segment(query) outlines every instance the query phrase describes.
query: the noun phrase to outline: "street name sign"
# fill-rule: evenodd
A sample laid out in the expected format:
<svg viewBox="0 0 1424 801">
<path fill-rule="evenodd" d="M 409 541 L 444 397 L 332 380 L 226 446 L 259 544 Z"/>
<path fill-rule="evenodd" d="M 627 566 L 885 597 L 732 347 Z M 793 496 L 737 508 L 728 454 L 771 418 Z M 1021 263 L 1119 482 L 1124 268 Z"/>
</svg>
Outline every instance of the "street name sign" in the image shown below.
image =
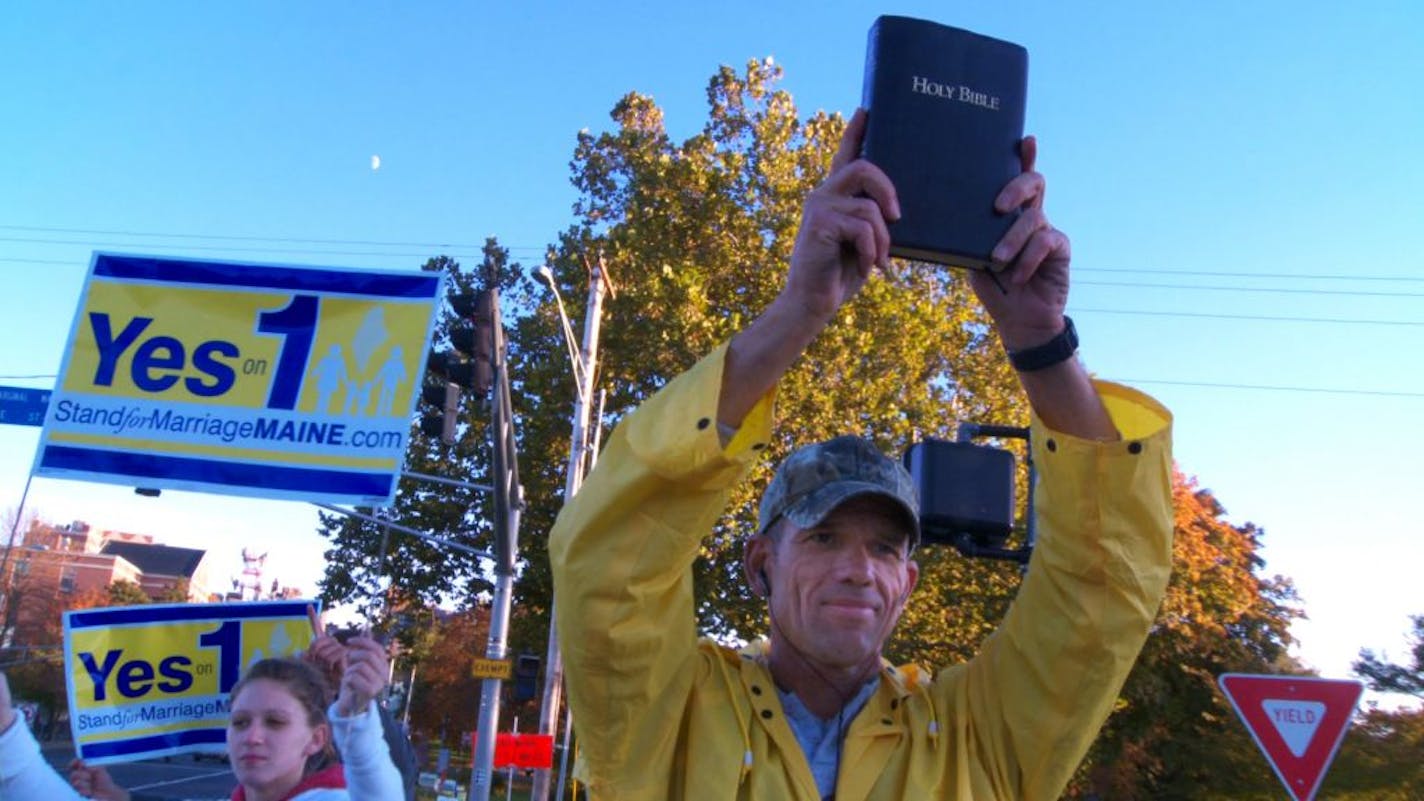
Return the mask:
<svg viewBox="0 0 1424 801">
<path fill-rule="evenodd" d="M 34 475 L 145 487 L 372 506 L 388 505 L 394 496 L 410 434 L 412 416 L 443 291 L 442 273 L 310 268 L 96 253 L 80 297 L 35 458 Z"/>
<path fill-rule="evenodd" d="M 42 426 L 52 390 L 4 386 L 0 386 L 0 424 Z"/>
<path fill-rule="evenodd" d="M 1227 673 L 1219 676 L 1219 685 L 1275 772 L 1295 801 L 1312 801 L 1339 747 L 1363 689 L 1359 681 L 1292 676 L 1240 674 Z"/>
</svg>

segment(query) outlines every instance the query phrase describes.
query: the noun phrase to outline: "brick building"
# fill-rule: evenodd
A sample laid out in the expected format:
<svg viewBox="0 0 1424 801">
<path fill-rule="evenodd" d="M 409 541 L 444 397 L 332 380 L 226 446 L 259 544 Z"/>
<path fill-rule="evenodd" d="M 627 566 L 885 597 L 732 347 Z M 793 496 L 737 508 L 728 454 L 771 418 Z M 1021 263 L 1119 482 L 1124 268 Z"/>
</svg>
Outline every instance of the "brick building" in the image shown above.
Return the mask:
<svg viewBox="0 0 1424 801">
<path fill-rule="evenodd" d="M 135 583 L 151 598 L 172 597 L 176 589 L 186 586 L 186 601 L 201 602 L 221 599 L 212 587 L 207 551 L 156 544 L 150 535 L 95 529 L 82 521 L 59 525 L 35 523 L 11 550 L 0 574 L 0 586 L 6 593 L 4 618 L 0 622 L 0 645 L 47 640 L 54 635 L 56 613 L 70 607 L 77 598 L 94 593 L 104 593 L 113 582 L 124 581 Z"/>
</svg>

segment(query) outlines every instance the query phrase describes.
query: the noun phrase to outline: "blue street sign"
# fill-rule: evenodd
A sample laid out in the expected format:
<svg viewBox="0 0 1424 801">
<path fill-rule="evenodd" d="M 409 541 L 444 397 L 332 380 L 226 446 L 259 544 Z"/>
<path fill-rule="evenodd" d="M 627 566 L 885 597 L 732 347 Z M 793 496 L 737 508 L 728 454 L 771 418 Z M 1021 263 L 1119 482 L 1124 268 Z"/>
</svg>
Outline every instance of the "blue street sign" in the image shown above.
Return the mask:
<svg viewBox="0 0 1424 801">
<path fill-rule="evenodd" d="M 0 424 L 43 426 L 51 392 L 47 389 L 40 389 L 0 386 Z"/>
</svg>

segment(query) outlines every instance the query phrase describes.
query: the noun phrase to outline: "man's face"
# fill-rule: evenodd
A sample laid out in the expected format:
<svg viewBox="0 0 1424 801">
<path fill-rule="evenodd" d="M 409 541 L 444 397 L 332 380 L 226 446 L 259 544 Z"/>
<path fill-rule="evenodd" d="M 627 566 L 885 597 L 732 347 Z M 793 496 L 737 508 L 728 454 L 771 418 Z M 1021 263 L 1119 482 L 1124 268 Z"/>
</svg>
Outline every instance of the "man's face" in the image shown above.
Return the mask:
<svg viewBox="0 0 1424 801">
<path fill-rule="evenodd" d="M 783 520 L 772 538 L 761 537 L 762 553 L 749 552 L 754 573 L 764 574 L 770 590 L 769 603 L 775 627 L 805 658 L 832 669 L 853 669 L 876 659 L 900 615 L 904 600 L 917 582 L 918 566 L 907 557 L 907 532 L 901 516 L 894 513 L 883 498 L 861 495 L 837 507 L 816 526 L 805 530 Z"/>
</svg>

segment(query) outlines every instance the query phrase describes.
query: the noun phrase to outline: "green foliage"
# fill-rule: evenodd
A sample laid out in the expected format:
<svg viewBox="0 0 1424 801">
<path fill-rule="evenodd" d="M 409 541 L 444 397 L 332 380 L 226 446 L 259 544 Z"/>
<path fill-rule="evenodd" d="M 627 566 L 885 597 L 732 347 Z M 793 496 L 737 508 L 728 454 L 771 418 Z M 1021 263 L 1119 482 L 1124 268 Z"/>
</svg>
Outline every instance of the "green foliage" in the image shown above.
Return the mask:
<svg viewBox="0 0 1424 801">
<path fill-rule="evenodd" d="M 153 601 L 136 582 L 124 580 L 118 580 L 109 584 L 106 590 L 107 596 L 107 603 L 101 604 L 107 606 L 121 606 L 149 604 Z"/>
<path fill-rule="evenodd" d="M 1386 660 L 1383 655 L 1376 655 L 1372 650 L 1364 649 L 1360 652 L 1360 658 L 1352 666 L 1357 675 L 1365 679 L 1371 688 L 1377 691 L 1410 694 L 1424 700 L 1424 615 L 1411 616 L 1413 628 L 1410 640 L 1410 652 L 1413 662 L 1407 665 L 1392 663 Z"/>
<path fill-rule="evenodd" d="M 583 320 L 589 263 L 602 258 L 615 291 L 605 304 L 597 386 L 607 392 L 602 423 L 606 428 L 753 318 L 780 291 L 805 194 L 823 178 L 844 123 L 840 116 L 817 113 L 802 122 L 789 95 L 775 87 L 780 69 L 752 61 L 743 74 L 724 67 L 708 83 L 709 117 L 702 130 L 680 144 L 667 136 L 661 111 L 649 98 L 632 92 L 614 105 L 612 131 L 579 134 L 571 167 L 578 197 L 575 224 L 561 235 L 546 258 L 573 320 Z M 897 451 L 917 437 L 949 435 L 956 418 L 1022 424 L 1026 415 L 1013 378 L 961 274 L 923 265 L 898 265 L 888 280 L 873 282 L 818 342 L 803 366 L 784 381 L 778 400 L 780 424 L 766 460 L 769 465 L 798 443 L 852 431 L 870 436 Z M 552 298 L 517 268 L 502 272 L 524 499 L 518 617 L 512 625 L 515 641 L 542 642 L 547 630 L 550 589 L 544 540 L 562 502 L 575 385 Z M 377 607 L 387 580 L 412 602 L 471 601 L 489 587 L 474 561 L 398 534 L 388 540 L 385 572 L 380 570 L 378 526 L 327 516 L 322 531 L 332 539 L 322 597 Z M 770 474 L 765 468 L 737 494 L 732 512 L 709 539 L 697 567 L 698 609 L 706 631 L 728 637 L 752 637 L 763 630 L 762 609 L 745 591 L 738 565 L 741 534 L 752 525 L 755 499 Z M 403 481 L 394 517 L 404 525 L 488 547 L 488 498 Z M 410 469 L 487 483 L 487 412 L 467 406 L 468 426 L 453 449 L 419 438 L 408 457 Z M 936 594 L 940 572 L 953 579 L 969 608 L 987 598 L 996 616 L 1016 583 L 1004 569 L 932 555 L 945 565 L 921 585 Z M 907 627 L 906 643 L 942 643 L 934 655 L 947 661 L 963 654 L 942 621 L 919 632 Z M 472 280 L 458 265 L 442 259 L 426 264 L 466 286 Z M 954 618 L 965 631 L 983 631 L 990 614 Z M 504 258 L 492 242 L 485 260 Z"/>
<path fill-rule="evenodd" d="M 1370 707 L 1355 720 L 1346 735 L 1336 760 L 1321 789 L 1320 798 L 1380 801 L 1414 801 L 1424 797 L 1424 743 L 1424 708 L 1389 711 Z"/>
<path fill-rule="evenodd" d="M 601 262 L 613 288 L 604 309 L 596 384 L 602 431 L 753 319 L 780 291 L 805 194 L 824 177 L 844 123 L 839 115 L 817 112 L 802 120 L 789 94 L 777 88 L 780 69 L 754 60 L 742 73 L 723 66 L 708 82 L 708 120 L 682 143 L 668 135 L 660 108 L 647 96 L 632 92 L 615 103 L 610 131 L 579 133 L 570 167 L 578 191 L 573 221 L 545 256 L 576 330 L 585 316 L 590 265 Z M 849 432 L 868 436 L 893 453 L 924 437 L 951 437 L 956 420 L 1023 425 L 1028 413 L 1017 383 L 962 273 L 921 264 L 897 263 L 842 312 L 777 390 L 777 426 L 762 466 L 734 495 L 730 509 L 705 542 L 695 566 L 695 600 L 702 631 L 726 639 L 746 639 L 765 633 L 764 605 L 748 593 L 739 560 L 742 536 L 754 526 L 755 506 L 773 465 L 795 445 Z M 1259 529 L 1231 525 L 1212 495 L 1178 474 L 1175 478 L 1176 524 L 1175 573 L 1156 626 L 1109 723 L 1070 792 L 1074 798 L 1274 798 L 1276 782 L 1213 683 L 1221 671 L 1292 672 L 1299 669 L 1287 655 L 1289 623 L 1302 613 L 1288 579 L 1260 577 Z M 543 652 L 551 598 L 545 539 L 563 499 L 575 386 L 556 306 L 545 287 L 504 262 L 504 252 L 491 240 L 484 264 L 500 267 L 524 497 L 520 534 L 521 566 L 510 651 Z M 967 659 L 1004 615 L 1020 583 L 1013 565 L 966 560 L 944 549 L 924 548 L 920 587 L 887 653 L 893 659 L 940 667 Z M 443 600 L 479 605 L 489 581 L 473 560 L 393 534 L 382 573 L 378 527 L 332 517 L 324 522 L 332 543 L 323 595 L 330 600 L 362 599 L 374 608 L 389 581 L 412 608 Z M 394 517 L 404 524 L 488 548 L 490 503 L 484 495 L 403 481 Z M 418 437 L 409 457 L 410 469 L 488 482 L 488 410 L 467 399 L 461 440 L 451 448 Z M 445 270 L 459 287 L 477 280 L 451 261 L 436 258 L 425 269 Z"/>
<path fill-rule="evenodd" d="M 160 592 L 153 600 L 157 603 L 187 603 L 189 599 L 190 582 L 186 579 L 180 579 Z"/>
<path fill-rule="evenodd" d="M 701 131 L 680 144 L 668 137 L 660 110 L 646 95 L 628 94 L 613 108 L 614 131 L 580 134 L 573 165 L 578 223 L 563 235 L 551 261 L 566 298 L 577 296 L 586 254 L 602 251 L 619 290 L 605 312 L 601 385 L 609 390 L 606 420 L 610 424 L 752 320 L 781 290 L 805 195 L 825 176 L 845 121 L 821 111 L 802 121 L 789 94 L 777 88 L 780 69 L 754 60 L 742 74 L 723 66 L 707 86 L 709 116 Z M 900 451 L 916 438 L 951 435 L 956 419 L 1022 424 L 1027 417 L 1017 387 L 961 273 L 920 264 L 898 264 L 886 280 L 873 281 L 825 332 L 778 390 L 778 425 L 762 468 L 735 493 L 731 510 L 705 543 L 696 568 L 697 607 L 704 631 L 723 638 L 747 638 L 764 632 L 764 607 L 748 593 L 739 566 L 741 537 L 754 526 L 755 504 L 774 464 L 795 445 L 852 431 L 872 438 L 889 451 Z M 927 597 L 960 592 L 956 604 L 968 610 L 952 620 L 906 620 L 901 649 L 948 660 L 961 654 L 959 631 L 980 631 L 989 614 L 1000 614 L 1013 581 L 1000 566 L 967 565 L 957 558 L 934 553 L 920 592 Z"/>
<path fill-rule="evenodd" d="M 332 541 L 326 555 L 326 573 L 321 583 L 321 598 L 328 603 L 358 603 L 372 620 L 387 616 L 392 609 L 474 598 L 489 589 L 491 583 L 475 557 L 385 528 L 377 523 L 337 514 L 322 514 L 320 533 Z M 400 525 L 480 549 L 490 549 L 492 503 L 486 492 L 403 478 L 389 519 Z M 406 470 L 484 485 L 490 484 L 489 399 L 463 394 L 458 440 L 451 446 L 423 435 L 418 426 L 419 409 L 412 423 L 412 444 L 406 456 Z M 494 276 L 501 287 L 514 281 L 518 268 L 508 269 L 506 252 L 490 239 L 477 277 L 446 256 L 429 260 L 422 269 L 446 274 L 448 295 L 473 291 Z M 450 330 L 461 324 L 447 304 L 442 304 L 433 347 L 448 350 Z M 360 513 L 376 516 L 371 508 L 359 508 Z"/>
</svg>

